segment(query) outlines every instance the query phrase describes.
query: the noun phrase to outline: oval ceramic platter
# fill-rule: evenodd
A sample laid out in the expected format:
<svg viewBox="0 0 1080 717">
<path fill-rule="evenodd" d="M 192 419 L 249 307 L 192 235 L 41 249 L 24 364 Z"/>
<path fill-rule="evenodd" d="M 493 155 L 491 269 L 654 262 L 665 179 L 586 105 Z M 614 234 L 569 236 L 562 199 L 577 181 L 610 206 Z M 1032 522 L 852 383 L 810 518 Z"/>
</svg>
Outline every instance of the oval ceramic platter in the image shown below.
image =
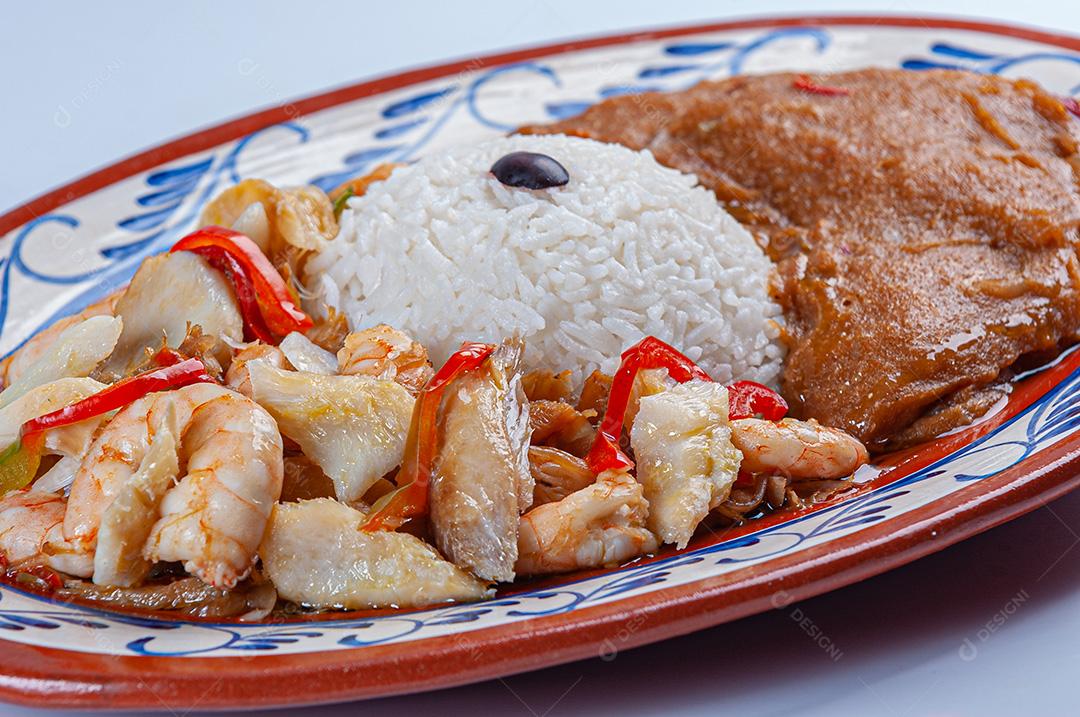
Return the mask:
<svg viewBox="0 0 1080 717">
<path fill-rule="evenodd" d="M 671 637 L 802 599 L 890 569 L 1023 513 L 1077 486 L 1080 469 L 1080 352 L 1025 378 L 988 420 L 857 474 L 861 487 L 840 501 L 700 537 L 689 548 L 616 569 L 520 586 L 487 602 L 401 613 L 349 614 L 274 624 L 219 623 L 128 615 L 57 602 L 3 585 L 0 592 L 0 697 L 25 704 L 90 707 L 247 707 L 348 700 L 458 684 L 597 655 Z M 832 17 L 753 21 L 626 34 L 519 51 L 408 72 L 351 86 L 226 123 L 119 162 L 0 217 L 0 350 L 8 353 L 40 327 L 91 302 L 126 281 L 143 258 L 166 248 L 191 228 L 201 206 L 221 189 L 248 176 L 331 188 L 380 162 L 408 160 L 446 146 L 506 132 L 519 125 L 566 117 L 605 97 L 648 90 L 678 90 L 706 78 L 784 70 L 831 71 L 877 66 L 910 68 L 959 67 L 979 72 L 1032 77 L 1062 96 L 1080 94 L 1080 40 L 1017 28 L 929 19 Z"/>
</svg>

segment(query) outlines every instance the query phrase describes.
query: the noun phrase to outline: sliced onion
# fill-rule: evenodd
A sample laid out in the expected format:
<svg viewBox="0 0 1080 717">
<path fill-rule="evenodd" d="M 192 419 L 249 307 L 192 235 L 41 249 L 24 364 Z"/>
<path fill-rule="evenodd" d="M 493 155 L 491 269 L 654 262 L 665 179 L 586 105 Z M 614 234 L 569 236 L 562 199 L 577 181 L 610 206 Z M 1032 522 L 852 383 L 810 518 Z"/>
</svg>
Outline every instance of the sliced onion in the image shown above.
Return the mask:
<svg viewBox="0 0 1080 717">
<path fill-rule="evenodd" d="M 783 476 L 776 475 L 770 476 L 766 479 L 766 500 L 772 508 L 777 509 L 781 507 L 785 504 L 788 479 Z"/>
<path fill-rule="evenodd" d="M 790 487 L 807 503 L 814 504 L 826 501 L 837 493 L 854 488 L 855 484 L 849 479 L 823 479 L 821 480 L 810 480 L 793 482 Z"/>
<path fill-rule="evenodd" d="M 35 388 L 66 378 L 82 378 L 90 375 L 98 365 L 110 355 L 117 343 L 122 331 L 123 321 L 118 317 L 98 315 L 84 320 L 65 329 L 51 346 L 46 349 L 41 357 L 23 369 L 7 388 L 0 393 L 0 407 L 6 407 Z"/>
<path fill-rule="evenodd" d="M 36 480 L 33 487 L 38 491 L 53 493 L 62 492 L 67 493 L 74 480 L 77 471 L 81 463 L 80 459 L 70 456 L 62 456 L 49 470 Z"/>
<path fill-rule="evenodd" d="M 60 597 L 75 597 L 109 607 L 128 609 L 162 611 L 177 611 L 191 616 L 216 618 L 227 617 L 237 617 L 247 620 L 260 620 L 273 609 L 277 599 L 276 589 L 268 582 L 250 582 L 226 591 L 207 585 L 196 577 L 187 577 L 167 583 L 128 588 L 105 586 L 99 586 L 79 580 L 68 581 L 56 594 Z"/>
<path fill-rule="evenodd" d="M 751 485 L 744 486 L 738 485 L 733 488 L 727 500 L 721 505 L 741 515 L 751 512 L 759 507 L 765 496 L 766 488 L 766 478 L 760 475 L 754 477 Z"/>
<path fill-rule="evenodd" d="M 334 354 L 318 346 L 300 332 L 292 332 L 281 341 L 279 348 L 289 361 L 298 371 L 326 375 L 332 375 L 337 373 L 338 360 Z"/>
<path fill-rule="evenodd" d="M 264 253 L 269 254 L 271 247 L 271 233 L 270 222 L 264 206 L 260 201 L 249 204 L 232 225 L 232 229 L 245 235 L 252 239 Z"/>
</svg>

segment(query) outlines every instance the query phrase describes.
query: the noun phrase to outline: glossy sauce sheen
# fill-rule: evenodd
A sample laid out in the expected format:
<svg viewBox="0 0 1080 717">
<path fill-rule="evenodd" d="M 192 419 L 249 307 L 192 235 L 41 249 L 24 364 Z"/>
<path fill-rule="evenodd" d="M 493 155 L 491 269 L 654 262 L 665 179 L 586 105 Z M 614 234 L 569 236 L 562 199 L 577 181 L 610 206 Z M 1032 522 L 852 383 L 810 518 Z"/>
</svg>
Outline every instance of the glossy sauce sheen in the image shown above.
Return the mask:
<svg viewBox="0 0 1080 717">
<path fill-rule="evenodd" d="M 1076 257 L 1080 219 L 1080 124 L 1058 99 L 1033 83 L 950 71 L 913 72 L 877 69 L 812 77 L 816 84 L 849 89 L 847 95 L 822 95 L 798 89 L 799 75 L 781 74 L 706 82 L 682 93 L 618 97 L 598 104 L 579 117 L 524 132 L 561 132 L 650 149 L 661 163 L 698 175 L 733 215 L 758 235 L 778 267 L 777 294 L 785 313 L 790 350 L 782 379 L 783 393 L 797 415 L 846 429 L 877 449 L 910 444 L 971 421 L 998 400 L 1017 360 L 1043 357 L 1076 340 L 1080 329 L 1080 266 Z"/>
</svg>

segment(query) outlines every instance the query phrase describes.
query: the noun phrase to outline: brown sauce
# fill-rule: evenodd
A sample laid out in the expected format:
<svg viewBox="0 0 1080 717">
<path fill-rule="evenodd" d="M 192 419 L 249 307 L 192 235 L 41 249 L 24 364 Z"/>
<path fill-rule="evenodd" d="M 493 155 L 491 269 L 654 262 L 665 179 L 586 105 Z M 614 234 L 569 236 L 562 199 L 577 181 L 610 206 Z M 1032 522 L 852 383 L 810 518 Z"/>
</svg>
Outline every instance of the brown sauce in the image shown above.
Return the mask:
<svg viewBox="0 0 1080 717">
<path fill-rule="evenodd" d="M 1080 333 L 1080 280 L 1076 252 L 1080 234 L 1080 126 L 1058 99 L 1033 83 L 950 71 L 914 72 L 873 69 L 814 78 L 816 84 L 847 89 L 847 94 L 824 95 L 797 89 L 797 75 L 781 74 L 705 82 L 685 92 L 613 98 L 559 124 L 525 128 L 524 132 L 562 132 L 651 150 L 660 162 L 698 176 L 739 220 L 756 233 L 777 265 L 777 296 L 784 309 L 790 346 L 781 386 L 796 415 L 847 429 L 876 449 L 912 444 L 970 421 L 996 401 L 1012 367 L 1021 357 L 1046 354 L 1075 341 Z"/>
</svg>

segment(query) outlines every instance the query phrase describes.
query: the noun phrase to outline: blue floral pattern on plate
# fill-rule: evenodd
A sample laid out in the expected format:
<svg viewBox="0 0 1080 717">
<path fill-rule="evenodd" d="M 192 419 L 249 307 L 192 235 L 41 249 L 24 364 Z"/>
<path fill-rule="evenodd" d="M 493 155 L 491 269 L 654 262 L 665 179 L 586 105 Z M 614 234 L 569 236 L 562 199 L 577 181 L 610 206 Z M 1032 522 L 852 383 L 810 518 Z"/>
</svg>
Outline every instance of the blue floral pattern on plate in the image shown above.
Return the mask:
<svg viewBox="0 0 1080 717">
<path fill-rule="evenodd" d="M 403 162 L 452 143 L 510 131 L 518 124 L 557 119 L 581 112 L 594 102 L 615 95 L 683 89 L 703 79 L 745 72 L 790 69 L 826 71 L 885 63 L 914 70 L 954 67 L 995 74 L 1053 66 L 1041 80 L 1060 92 L 1080 92 L 1080 56 L 1030 42 L 987 36 L 988 48 L 942 41 L 934 32 L 838 27 L 800 27 L 771 30 L 715 33 L 580 52 L 475 71 L 360 100 L 259 131 L 237 141 L 123 181 L 23 225 L 5 237 L 6 254 L 0 261 L 0 346 L 9 353 L 38 328 L 78 310 L 127 280 L 144 257 L 163 250 L 193 226 L 202 205 L 219 190 L 250 175 L 281 182 L 310 182 L 326 190 L 383 162 Z M 809 514 L 734 538 L 651 562 L 490 601 L 356 619 L 266 624 L 211 623 L 132 616 L 57 602 L 7 586 L 0 587 L 0 638 L 98 653 L 171 656 L 219 656 L 352 649 L 437 636 L 564 613 L 765 562 L 854 532 L 929 503 L 995 474 L 1076 433 L 1080 426 L 1080 369 L 1017 416 L 980 439 L 899 480 Z M 58 257 L 56 249 L 69 244 L 78 250 Z"/>
</svg>

